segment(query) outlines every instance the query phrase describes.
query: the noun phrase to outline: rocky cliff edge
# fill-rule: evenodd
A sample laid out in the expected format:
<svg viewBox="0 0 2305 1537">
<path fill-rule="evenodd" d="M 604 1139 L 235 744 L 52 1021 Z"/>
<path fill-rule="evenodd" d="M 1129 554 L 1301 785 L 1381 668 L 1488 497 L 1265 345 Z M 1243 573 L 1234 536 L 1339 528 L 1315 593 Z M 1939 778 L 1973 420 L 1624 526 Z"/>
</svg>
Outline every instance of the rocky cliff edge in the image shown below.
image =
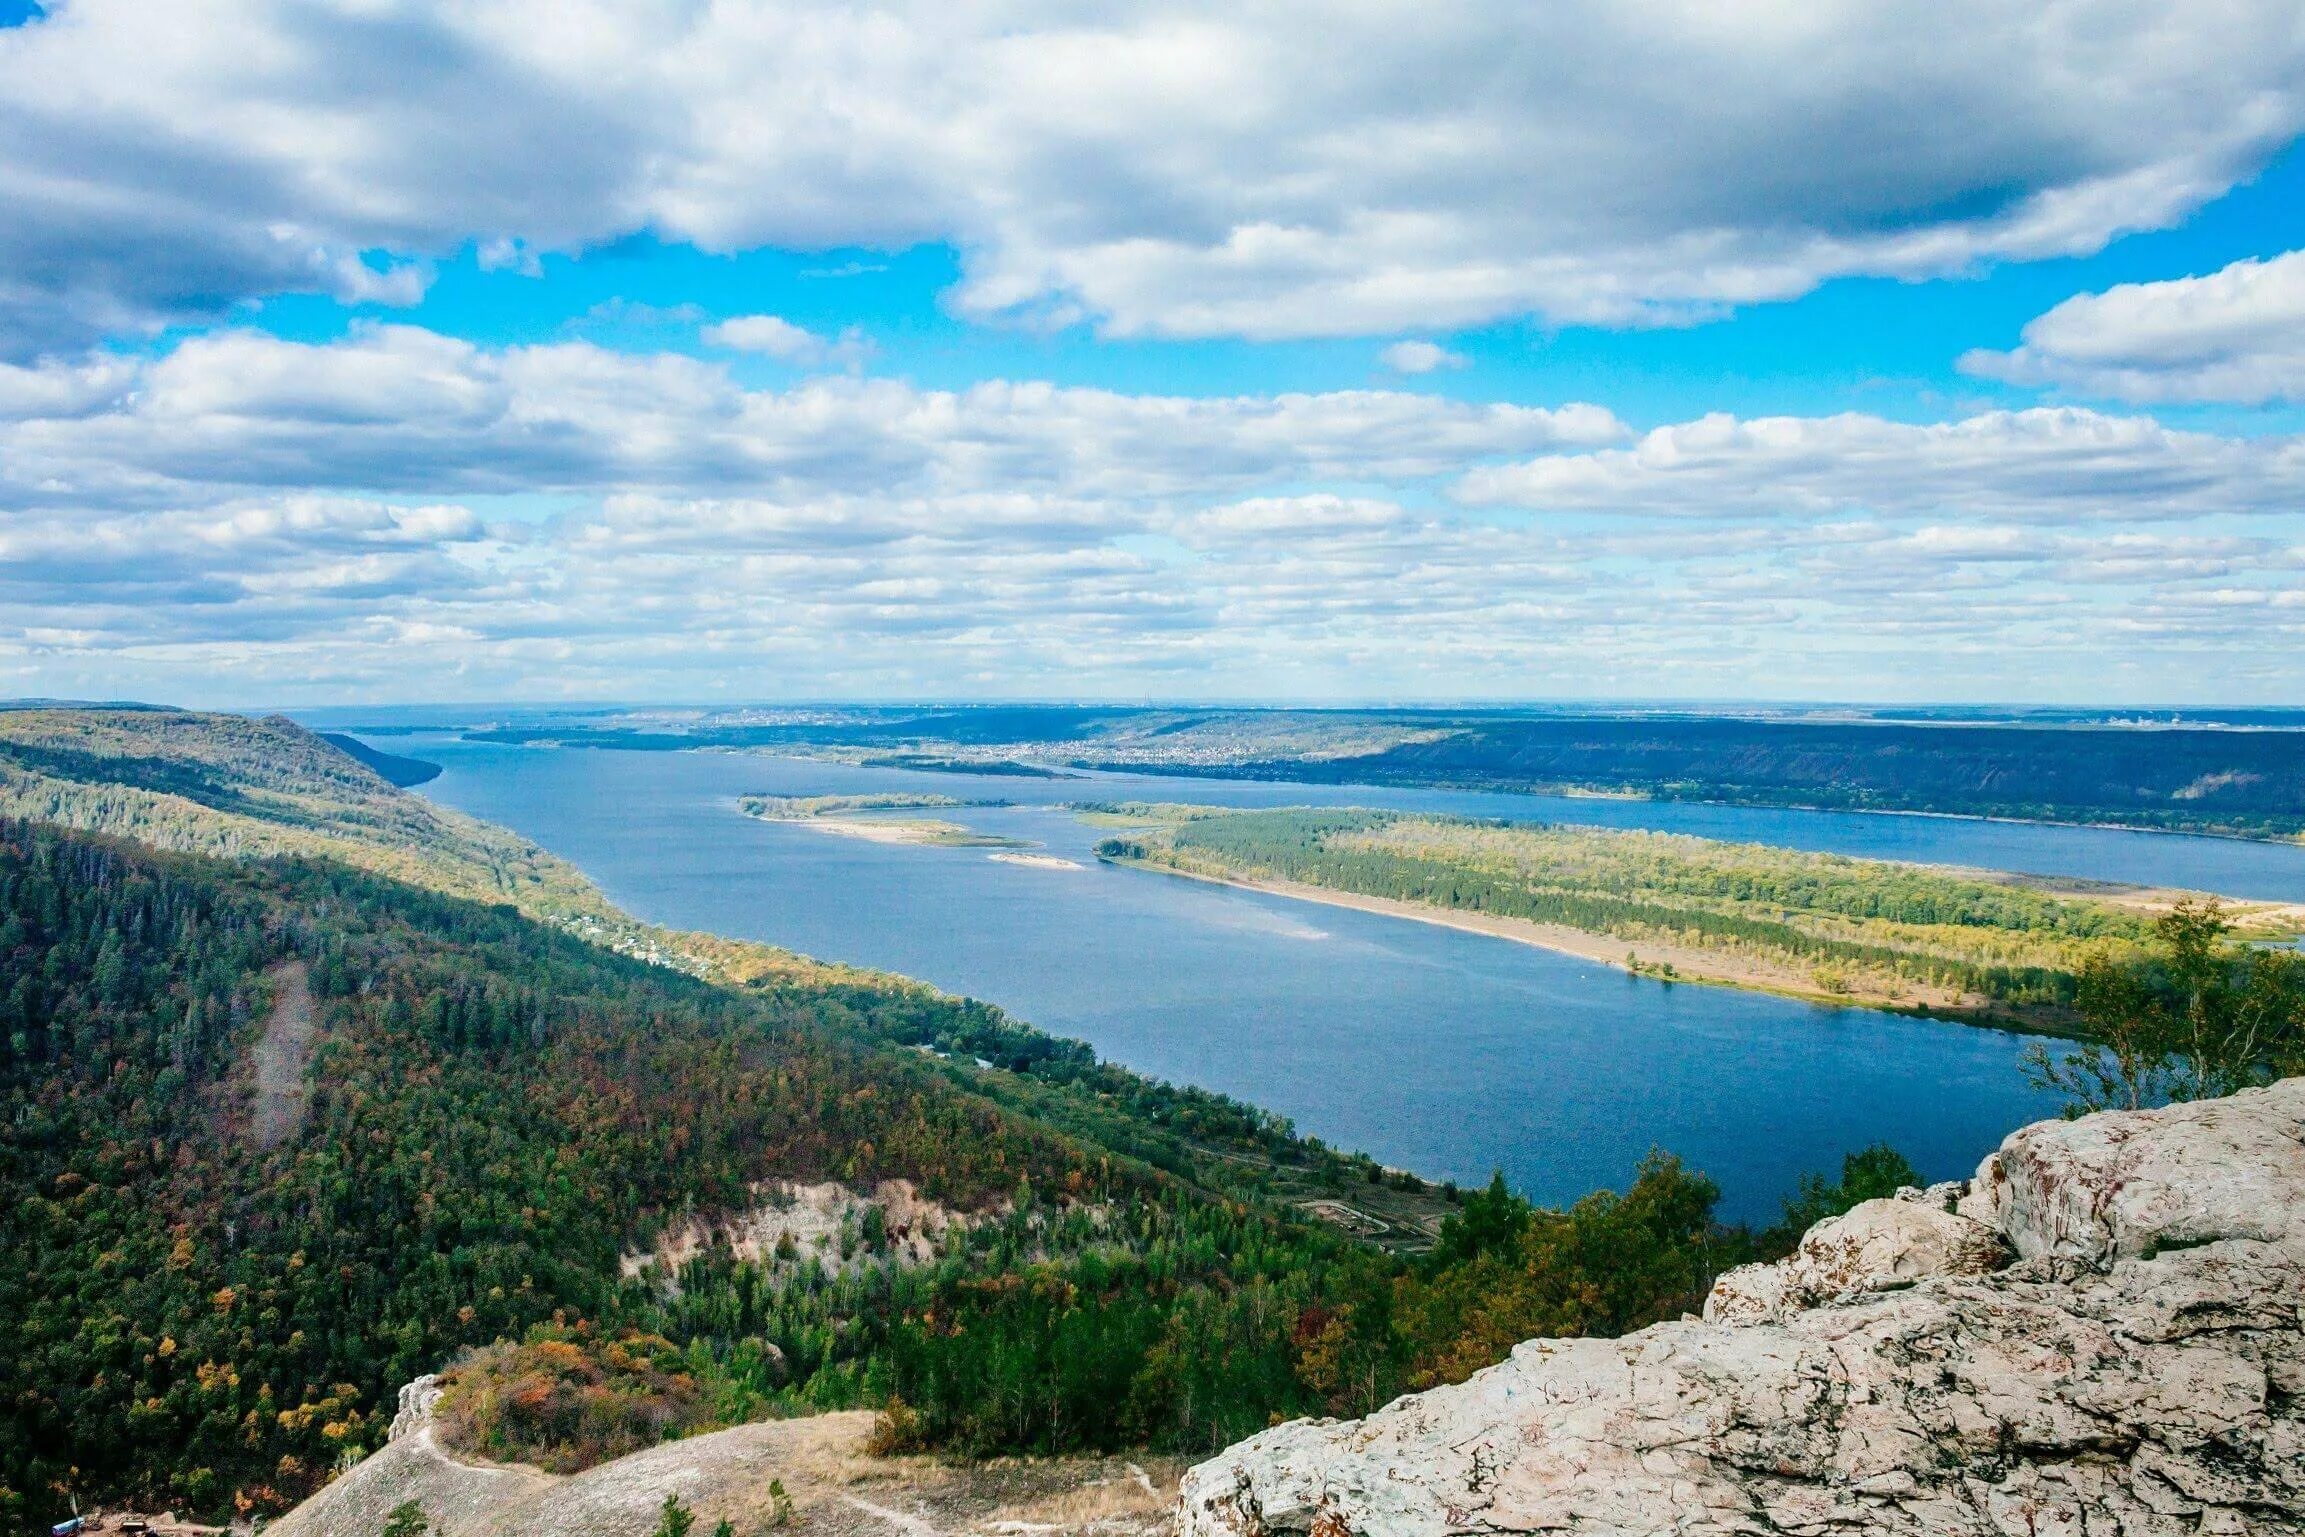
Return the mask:
<svg viewBox="0 0 2305 1537">
<path fill-rule="evenodd" d="M 1659 1325 L 1621 1339 L 1532 1340 L 1465 1383 L 1405 1397 L 1361 1421 L 1294 1421 L 1241 1443 L 1186 1475 L 1177 1505 L 1179 1537 L 1432 1537 L 1460 1533 L 1904 1533 L 2095 1537 L 2099 1534 L 2305 1534 L 2305 1078 L 2224 1099 L 2030 1126 L 2010 1136 L 1969 1181 L 1871 1202 L 1811 1230 L 1791 1259 L 1723 1275 L 1700 1318 Z"/>
</svg>

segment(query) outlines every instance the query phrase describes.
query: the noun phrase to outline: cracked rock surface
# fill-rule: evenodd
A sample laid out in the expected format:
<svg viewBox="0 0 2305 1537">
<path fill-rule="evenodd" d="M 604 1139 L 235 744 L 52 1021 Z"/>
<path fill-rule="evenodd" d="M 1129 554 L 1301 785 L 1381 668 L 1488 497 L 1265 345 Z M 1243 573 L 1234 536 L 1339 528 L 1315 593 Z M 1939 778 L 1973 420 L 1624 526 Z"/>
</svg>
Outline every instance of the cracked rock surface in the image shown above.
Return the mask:
<svg viewBox="0 0 2305 1537">
<path fill-rule="evenodd" d="M 1187 1474 L 1178 1497 L 1178 1537 L 1420 1537 L 1486 1532 L 2071 1534 L 2305 1533 L 2305 1078 L 2218 1101 L 2029 1126 L 2006 1139 L 1967 1188 L 1866 1205 L 1811 1232 L 1788 1262 L 1724 1275 L 1704 1319 L 1661 1324 L 1619 1340 L 1536 1340 L 1462 1384 L 1405 1397 L 1359 1422 L 1293 1421 L 1237 1445 Z"/>
</svg>

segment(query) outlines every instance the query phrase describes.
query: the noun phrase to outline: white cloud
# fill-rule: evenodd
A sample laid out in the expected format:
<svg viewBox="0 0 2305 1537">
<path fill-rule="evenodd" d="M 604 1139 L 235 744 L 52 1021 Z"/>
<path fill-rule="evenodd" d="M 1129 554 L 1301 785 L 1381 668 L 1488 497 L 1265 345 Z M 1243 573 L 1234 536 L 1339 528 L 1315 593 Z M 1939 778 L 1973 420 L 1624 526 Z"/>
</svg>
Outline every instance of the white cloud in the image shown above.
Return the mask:
<svg viewBox="0 0 2305 1537">
<path fill-rule="evenodd" d="M 1369 697 L 1622 693 L 2182 694 L 2211 667 L 2226 698 L 2283 698 L 2305 656 L 2305 610 L 2289 600 L 2305 572 L 2305 444 L 2234 438 L 2076 409 L 1994 413 L 1927 425 L 1868 417 L 1700 419 L 1632 435 L 1605 410 L 1472 404 L 1395 390 L 1191 399 L 1001 381 L 954 392 L 838 375 L 762 391 L 692 356 L 619 354 L 580 342 L 492 349 L 410 327 L 371 327 L 324 346 L 224 330 L 145 359 L 104 354 L 0 371 L 0 673 L 21 693 L 123 693 L 260 703 L 350 694 L 743 696 L 1008 692 Z"/>
<path fill-rule="evenodd" d="M 763 354 L 802 367 L 834 366 L 853 371 L 859 370 L 875 349 L 859 327 L 846 327 L 837 337 L 827 338 L 775 315 L 759 314 L 735 317 L 704 327 L 699 335 L 708 345 Z"/>
<path fill-rule="evenodd" d="M 197 700 L 394 697 L 954 695 L 980 692 L 1350 698 L 1605 694 L 2183 696 L 2210 670 L 2226 698 L 2285 698 L 2305 648 L 2305 610 L 2289 602 L 2305 569 L 2305 528 L 2294 513 L 2266 512 L 2249 535 L 2183 517 L 2148 524 L 1852 512 L 1799 520 L 1738 508 L 1668 525 L 1644 517 L 1502 518 L 1418 496 L 1275 491 L 1243 498 L 1135 498 L 1068 483 L 1025 489 L 702 497 L 622 492 L 540 521 L 490 523 L 458 506 L 291 493 L 191 509 L 0 512 L 0 673 L 24 693 L 129 692 Z"/>
<path fill-rule="evenodd" d="M 1432 342 L 1424 340 L 1405 340 L 1390 345 L 1381 352 L 1380 359 L 1387 367 L 1399 373 L 1410 375 L 1421 375 L 1443 368 L 1460 368 L 1467 365 L 1467 359 Z"/>
<path fill-rule="evenodd" d="M 0 505 L 115 505 L 237 497 L 256 487 L 349 487 L 435 494 L 650 490 L 677 494 L 875 492 L 886 495 L 1053 488 L 1131 498 L 1230 492 L 1277 480 L 1410 478 L 1450 473 L 1472 462 L 1619 439 L 1624 427 L 1602 408 L 1471 405 L 1400 392 L 1358 391 L 1206 399 L 1135 395 L 1034 383 L 987 382 L 961 391 L 926 391 L 893 381 L 824 378 L 781 392 L 744 390 L 721 367 L 675 354 L 627 355 L 580 342 L 491 350 L 415 327 L 369 327 L 333 344 L 297 344 L 248 330 L 201 334 L 147 364 L 114 359 L 0 371 Z"/>
<path fill-rule="evenodd" d="M 803 502 L 616 497 L 509 537 L 426 509 L 312 498 L 246 503 L 209 513 L 12 517 L 0 554 L 0 669 L 31 691 L 68 691 L 79 675 L 172 697 L 511 696 L 653 692 L 672 697 L 964 693 L 994 685 L 1010 692 L 1379 695 L 1798 693 L 1888 692 L 1937 698 L 1955 684 L 2030 697 L 2134 691 L 2139 679 L 2169 695 L 2211 666 L 2230 697 L 2278 697 L 2305 644 L 2305 611 L 2283 605 L 2305 559 L 2294 525 L 2283 536 L 1854 518 L 1829 525 L 1737 522 L 1573 532 L 1325 494 L 1250 498 L 1183 513 L 1078 497 L 1015 495 L 911 498 L 829 497 Z"/>
<path fill-rule="evenodd" d="M 1972 351 L 1959 360 L 1964 372 L 2024 385 L 2064 387 L 2077 393 L 2136 401 L 2209 401 L 2251 403 L 2305 399 L 2305 250 L 2266 259 L 2236 261 L 2212 275 L 2125 285 L 2063 301 L 2024 327 L 2022 345 L 2008 352 Z"/>
<path fill-rule="evenodd" d="M 1821 418 L 1740 418 L 1719 414 L 1650 431 L 1630 446 L 1472 470 L 1456 490 L 1467 504 L 1690 517 L 1832 515 L 1855 511 L 1977 518 L 1998 517 L 2071 521 L 2287 512 L 2305 492 L 2305 448 L 2295 439 L 2248 440 L 2172 430 L 2148 418 L 2108 416 L 2080 409 L 2033 409 L 1917 426 L 1854 413 Z"/>
<path fill-rule="evenodd" d="M 777 316 L 763 314 L 737 317 L 705 327 L 700 335 L 710 345 L 763 353 L 783 360 L 800 361 L 815 356 L 823 345 L 822 338 Z"/>
<path fill-rule="evenodd" d="M 13 515 L 0 525 L 0 606 L 88 634 L 90 643 L 116 647 L 152 637 L 208 633 L 218 623 L 244 638 L 309 644 L 379 601 L 435 606 L 468 603 L 476 592 L 477 575 L 456 553 L 485 540 L 482 522 L 467 508 L 453 505 L 405 506 L 313 494 L 198 509 L 88 515 L 47 512 Z"/>
<path fill-rule="evenodd" d="M 2305 124 L 2305 41 L 2289 1 L 2098 0 L 2041 9 L 1970 0 L 1898 11 L 1850 4 L 1724 9 L 1706 3 L 1416 6 L 1409 1 L 1212 9 L 1176 0 L 1092 12 L 1030 0 L 961 7 L 906 0 L 868 9 L 782 0 L 513 0 L 486 8 L 423 0 L 378 7 L 305 0 L 76 0 L 0 40 L 0 334 L 22 356 L 291 289 L 393 304 L 416 296 L 432 260 L 466 248 L 513 268 L 639 232 L 716 250 L 953 244 L 965 257 L 957 303 L 968 313 L 1090 318 L 1120 334 L 1377 335 L 1535 313 L 1556 322 L 1665 323 L 1802 292 L 1836 273 L 1919 275 L 2095 248 L 2118 232 L 2170 223 L 2258 169 Z"/>
</svg>

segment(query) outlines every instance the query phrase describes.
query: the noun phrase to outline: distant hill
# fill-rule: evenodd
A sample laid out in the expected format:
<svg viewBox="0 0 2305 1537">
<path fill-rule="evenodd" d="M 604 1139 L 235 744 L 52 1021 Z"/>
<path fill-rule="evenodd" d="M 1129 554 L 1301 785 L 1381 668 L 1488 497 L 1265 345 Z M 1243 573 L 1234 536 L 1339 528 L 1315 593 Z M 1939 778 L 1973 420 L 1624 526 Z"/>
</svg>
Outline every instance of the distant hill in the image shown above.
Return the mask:
<svg viewBox="0 0 2305 1537">
<path fill-rule="evenodd" d="M 158 848 L 221 855 L 320 855 L 456 896 L 511 904 L 534 917 L 610 919 L 620 916 L 575 868 L 512 833 L 402 792 L 373 767 L 285 717 L 262 718 L 162 709 L 58 708 L 0 712 L 0 814 L 133 838 Z"/>
<path fill-rule="evenodd" d="M 1230 765 L 1230 770 L 1268 778 L 1540 791 L 1581 788 L 1733 803 L 1930 812 L 2284 837 L 2305 833 L 2305 731 L 1789 722 L 1704 718 L 1660 720 L 1531 718 L 1473 721 L 1426 740 L 1403 742 L 1380 752 L 1321 760 L 1274 759 Z"/>
<path fill-rule="evenodd" d="M 426 761 L 382 752 L 350 736 L 339 733 L 321 731 L 316 733 L 320 738 L 369 768 L 397 788 L 408 788 L 426 783 L 440 775 L 442 766 Z"/>
</svg>

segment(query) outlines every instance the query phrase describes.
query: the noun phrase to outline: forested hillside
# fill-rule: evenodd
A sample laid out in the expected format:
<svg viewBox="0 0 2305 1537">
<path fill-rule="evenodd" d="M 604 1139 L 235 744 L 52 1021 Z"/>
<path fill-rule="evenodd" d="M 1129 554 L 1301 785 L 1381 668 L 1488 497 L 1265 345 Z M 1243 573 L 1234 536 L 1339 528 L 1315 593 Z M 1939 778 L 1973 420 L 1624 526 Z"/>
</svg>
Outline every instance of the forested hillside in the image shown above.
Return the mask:
<svg viewBox="0 0 2305 1537">
<path fill-rule="evenodd" d="M 1179 1258 L 1189 1271 L 1254 1269 L 1235 1211 L 1172 1187 L 1148 1168 L 1014 1115 L 949 1083 L 932 1062 L 872 1045 L 835 1004 L 740 996 L 608 953 L 512 915 L 316 864 L 218 867 L 15 826 L 0 842 L 0 941 L 10 979 L 1 1049 L 0 1372 L 6 1372 L 6 1485 L 37 1500 L 58 1480 L 208 1506 L 235 1489 L 262 1503 L 306 1488 L 343 1450 L 375 1442 L 391 1388 L 467 1346 L 573 1319 L 655 1322 L 662 1295 L 621 1278 L 617 1261 L 677 1215 L 742 1209 L 765 1174 L 859 1186 L 902 1177 L 954 1209 L 1006 1214 L 968 1270 L 1009 1273 L 1044 1198 L 1130 1214 L 1102 1243 L 1148 1254 L 1171 1225 L 1226 1233 Z M 297 1137 L 266 1151 L 248 1126 L 248 1049 L 268 1007 L 266 977 L 283 962 L 305 965 L 324 1017 L 308 1120 Z M 816 1396 L 852 1402 L 861 1390 L 852 1314 L 895 1322 L 869 1288 L 811 1308 L 812 1285 L 798 1277 L 769 1313 L 725 1320 L 755 1339 L 781 1316 L 807 1396 L 813 1367 L 837 1367 Z M 713 1292 L 689 1290 L 672 1320 L 693 1343 Z M 1299 1231 L 1291 1241 L 1315 1259 L 1335 1244 Z"/>
<path fill-rule="evenodd" d="M 161 848 L 234 857 L 275 854 L 319 855 L 459 896 L 513 904 L 533 916 L 605 920 L 616 914 L 585 878 L 564 862 L 512 833 L 401 791 L 368 766 L 293 721 L 178 710 L 63 707 L 0 711 L 0 814 L 125 836 Z"/>
<path fill-rule="evenodd" d="M 1721 719 L 1537 718 L 1476 719 L 1374 753 L 1318 759 L 1292 758 L 1231 765 L 1232 772 L 1287 780 L 1448 786 L 1511 791 L 1593 789 L 1732 803 L 1932 812 L 2286 837 L 2305 833 L 2305 732 L 2293 730 L 2125 729 L 1977 725 L 1853 724 Z"/>
<path fill-rule="evenodd" d="M 240 855 L 182 854 L 36 822 L 0 821 L 0 1521 L 48 1520 L 75 1496 L 228 1514 L 281 1508 L 380 1439 L 399 1383 L 461 1361 L 459 1423 L 485 1447 L 574 1466 L 625 1445 L 752 1417 L 860 1404 L 884 1411 L 884 1444 L 990 1453 L 1147 1445 L 1200 1451 L 1299 1412 L 1358 1412 L 1407 1387 L 1464 1375 L 1528 1333 L 1625 1328 L 1680 1310 L 1755 1240 L 1713 1225 L 1711 1184 L 1661 1160 L 1625 1195 L 1537 1213 L 1499 1187 L 1452 1207 L 1416 1180 L 1298 1138 L 1277 1118 L 1217 1095 L 1150 1082 L 969 1000 L 694 935 L 675 965 L 616 952 L 505 902 L 455 896 L 474 843 L 407 855 L 424 888 L 308 852 L 394 851 L 381 827 L 447 827 L 295 728 L 216 717 L 78 721 L 69 713 L 11 736 L 11 789 L 55 811 Z M 732 1236 L 791 1182 L 816 1179 L 865 1195 L 826 1251 L 738 1250 Z M 1452 1212 L 1424 1259 L 1355 1240 L 1296 1209 L 1308 1194 L 1395 1214 Z M 870 1192 L 901 1179 L 952 1219 L 932 1237 L 898 1232 Z"/>
<path fill-rule="evenodd" d="M 509 911 L 440 896 L 322 862 L 215 863 L 17 823 L 0 834 L 0 1367 L 0 1483 L 11 1519 L 48 1514 L 73 1493 L 221 1510 L 278 1508 L 380 1437 L 398 1383 L 497 1339 L 552 1345 L 585 1381 L 634 1350 L 704 1406 L 695 1423 L 853 1403 L 887 1408 L 891 1442 L 990 1451 L 1140 1444 L 1208 1448 L 1269 1421 L 1467 1370 L 1487 1348 L 1450 1265 L 1422 1270 L 1262 1205 L 1212 1192 L 970 1090 L 975 1072 L 876 1039 L 943 1027 L 976 1039 L 960 1005 L 940 1026 L 917 996 L 739 992 L 616 955 Z M 1543 1261 L 1522 1266 L 1558 1326 L 1624 1326 L 1685 1304 L 1740 1241 L 1710 1229 L 1711 1186 L 1661 1164 L 1631 1199 L 1556 1218 Z M 976 1213 L 928 1264 L 900 1265 L 866 1223 L 853 1266 L 740 1259 L 719 1242 L 689 1257 L 675 1280 L 619 1266 L 673 1224 L 743 1210 L 766 1178 L 836 1179 L 858 1189 L 900 1177 L 960 1214 Z M 320 1018 L 303 1124 L 274 1146 L 253 1135 L 251 1059 L 284 965 L 304 967 Z M 1080 1087 L 1087 1068 L 1017 1087 L 1117 1125 L 1129 1112 Z M 1443 1236 L 1460 1258 L 1498 1265 L 1497 1244 Z M 579 1418 L 598 1424 L 619 1399 L 606 1389 Z M 1649 1257 L 1637 1271 L 1603 1261 L 1629 1247 Z M 507 1432 L 554 1445 L 550 1425 Z M 875 1020 L 876 1000 L 913 1018 Z"/>
</svg>

